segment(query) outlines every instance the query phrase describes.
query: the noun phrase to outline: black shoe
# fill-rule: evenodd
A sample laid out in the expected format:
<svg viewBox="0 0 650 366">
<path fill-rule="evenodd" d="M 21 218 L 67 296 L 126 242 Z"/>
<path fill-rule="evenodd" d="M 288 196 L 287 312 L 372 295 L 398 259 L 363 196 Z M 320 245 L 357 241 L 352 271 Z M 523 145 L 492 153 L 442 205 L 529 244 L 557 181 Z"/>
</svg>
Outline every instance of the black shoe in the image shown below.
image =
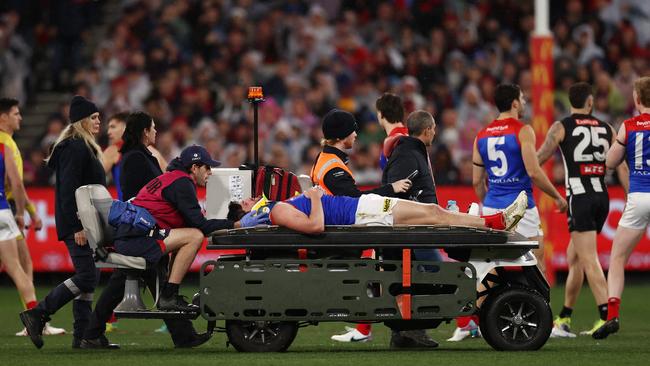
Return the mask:
<svg viewBox="0 0 650 366">
<path fill-rule="evenodd" d="M 81 340 L 80 344 L 80 348 L 85 349 L 120 349 L 119 344 L 110 343 L 105 336 L 101 336 L 94 339 L 85 339 Z"/>
<path fill-rule="evenodd" d="M 211 334 L 205 333 L 197 334 L 193 334 L 193 335 L 190 341 L 180 344 L 176 344 L 175 347 L 178 348 L 192 348 L 197 347 L 205 343 L 210 339 L 211 339 Z"/>
<path fill-rule="evenodd" d="M 46 322 L 50 320 L 50 318 L 44 315 L 34 308 L 34 309 L 27 310 L 20 313 L 19 315 L 22 322 L 25 327 L 30 338 L 34 344 L 38 349 L 42 348 L 44 343 L 42 337 L 42 332 Z"/>
<path fill-rule="evenodd" d="M 593 332 L 592 337 L 595 339 L 604 339 L 608 337 L 608 335 L 616 333 L 619 330 L 620 326 L 619 318 L 617 317 L 607 321 L 599 328 Z"/>
<path fill-rule="evenodd" d="M 182 295 L 174 295 L 174 296 L 167 298 L 160 296 L 157 306 L 159 310 L 168 311 L 173 311 L 188 312 L 195 313 L 199 311 L 199 307 L 193 304 L 189 304 Z"/>
<path fill-rule="evenodd" d="M 82 338 L 74 337 L 73 336 L 72 344 L 72 348 L 75 349 L 80 349 L 81 347 Z"/>
<path fill-rule="evenodd" d="M 438 343 L 426 334 L 426 330 L 411 330 L 409 331 L 393 332 L 391 337 L 390 344 L 390 348 L 434 348 L 438 347 Z"/>
</svg>

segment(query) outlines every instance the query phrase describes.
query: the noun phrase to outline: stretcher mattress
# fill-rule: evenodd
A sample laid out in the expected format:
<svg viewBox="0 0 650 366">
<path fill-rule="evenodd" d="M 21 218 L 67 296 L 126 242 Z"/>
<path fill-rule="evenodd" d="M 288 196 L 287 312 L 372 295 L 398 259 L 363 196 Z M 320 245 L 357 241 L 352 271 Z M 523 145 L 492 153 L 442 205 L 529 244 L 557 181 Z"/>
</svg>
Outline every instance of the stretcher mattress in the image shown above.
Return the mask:
<svg viewBox="0 0 650 366">
<path fill-rule="evenodd" d="M 209 236 L 208 249 L 262 248 L 276 249 L 303 248 L 325 248 L 329 247 L 346 248 L 489 248 L 493 247 L 506 248 L 529 249 L 538 248 L 538 243 L 530 240 L 518 234 L 495 230 L 458 226 L 436 225 L 398 225 L 391 227 L 367 226 L 353 226 L 327 226 L 323 233 L 311 235 L 303 234 L 280 226 L 259 226 L 251 228 L 220 230 L 213 233 Z"/>
</svg>

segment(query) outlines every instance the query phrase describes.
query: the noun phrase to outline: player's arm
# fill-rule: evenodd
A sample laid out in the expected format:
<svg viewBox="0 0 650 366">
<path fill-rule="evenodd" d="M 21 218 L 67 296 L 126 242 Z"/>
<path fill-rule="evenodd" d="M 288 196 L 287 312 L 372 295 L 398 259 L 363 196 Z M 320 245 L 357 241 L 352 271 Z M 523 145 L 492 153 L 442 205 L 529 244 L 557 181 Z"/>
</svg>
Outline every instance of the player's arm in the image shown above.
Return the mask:
<svg viewBox="0 0 650 366">
<path fill-rule="evenodd" d="M 480 154 L 477 147 L 477 139 L 475 138 L 473 146 L 473 151 L 472 162 L 473 166 L 472 175 L 472 182 L 474 190 L 480 201 L 483 202 L 486 194 L 487 189 L 486 182 L 486 173 L 484 163 Z"/>
<path fill-rule="evenodd" d="M 615 169 L 619 180 L 626 194 L 629 192 L 629 168 L 624 160 L 623 162 L 618 164 Z M 613 127 L 609 126 L 610 129 L 612 129 L 612 140 L 610 145 L 613 149 L 613 147 L 621 145 L 623 148 L 623 153 L 625 150 L 624 146 L 618 143 L 618 137 L 613 128 Z M 620 127 L 623 129 L 626 129 L 624 124 Z M 625 143 L 623 138 L 620 142 Z M 609 156 L 609 150 L 608 153 Z"/>
<path fill-rule="evenodd" d="M 567 203 L 550 181 L 540 166 L 535 149 L 535 137 L 533 129 L 528 124 L 519 131 L 519 139 L 521 144 L 522 158 L 527 172 L 533 183 L 541 189 L 545 193 L 552 197 L 561 212 L 565 211 L 567 207 Z"/>
<path fill-rule="evenodd" d="M 6 174 L 9 180 L 13 195 L 13 197 L 16 207 L 16 221 L 21 231 L 24 227 L 24 214 L 26 203 L 26 192 L 19 173 L 14 156 L 10 153 L 5 153 L 5 160 Z"/>
<path fill-rule="evenodd" d="M 106 174 L 108 174 L 113 166 L 116 164 L 119 158 L 119 152 L 117 146 L 111 144 L 103 153 L 103 157 L 102 164 Z"/>
<path fill-rule="evenodd" d="M 275 205 L 272 211 L 273 223 L 297 231 L 304 233 L 311 234 L 319 233 L 324 231 L 324 214 L 321 199 L 322 193 L 317 192 L 318 188 L 313 188 L 305 192 L 305 196 L 309 197 L 311 202 L 311 210 L 309 216 L 287 203 L 280 202 Z"/>
<path fill-rule="evenodd" d="M 624 156 L 625 156 L 626 132 L 625 124 L 622 124 L 619 130 L 614 142 L 611 147 L 607 153 L 606 160 L 606 167 L 609 169 L 616 169 L 623 160 Z"/>
<path fill-rule="evenodd" d="M 563 140 L 565 135 L 565 131 L 564 127 L 561 122 L 557 121 L 552 124 L 547 134 L 544 142 L 540 148 L 537 152 L 537 156 L 540 165 L 543 165 L 553 154 L 556 150 L 558 146 Z"/>
</svg>

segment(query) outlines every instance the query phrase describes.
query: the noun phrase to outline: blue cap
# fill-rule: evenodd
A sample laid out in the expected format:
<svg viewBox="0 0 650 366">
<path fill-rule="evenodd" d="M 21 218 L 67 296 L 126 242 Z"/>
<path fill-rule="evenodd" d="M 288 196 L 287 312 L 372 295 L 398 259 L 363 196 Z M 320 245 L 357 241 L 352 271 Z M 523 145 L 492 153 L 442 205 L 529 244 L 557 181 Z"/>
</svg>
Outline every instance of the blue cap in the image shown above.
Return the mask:
<svg viewBox="0 0 650 366">
<path fill-rule="evenodd" d="M 189 167 L 194 164 L 202 164 L 206 165 L 210 167 L 217 167 L 221 165 L 220 161 L 213 160 L 208 152 L 204 147 L 197 145 L 194 145 L 184 148 L 180 155 L 180 161 L 184 167 Z"/>
</svg>

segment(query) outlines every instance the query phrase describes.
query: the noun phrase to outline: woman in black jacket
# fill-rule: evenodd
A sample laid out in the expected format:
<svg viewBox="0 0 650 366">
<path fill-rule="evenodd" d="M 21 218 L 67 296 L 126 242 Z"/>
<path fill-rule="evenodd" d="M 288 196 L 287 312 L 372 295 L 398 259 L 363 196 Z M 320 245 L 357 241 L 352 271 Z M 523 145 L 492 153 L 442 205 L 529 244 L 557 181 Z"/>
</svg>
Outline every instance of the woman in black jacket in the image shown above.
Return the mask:
<svg viewBox="0 0 650 366">
<path fill-rule="evenodd" d="M 152 153 L 150 149 L 155 143 L 156 134 L 155 123 L 150 115 L 144 112 L 134 112 L 129 115 L 126 120 L 126 127 L 122 138 L 123 144 L 121 149 L 122 157 L 120 172 L 120 182 L 123 200 L 126 201 L 136 196 L 140 189 L 154 178 L 162 174 L 163 170 L 159 164 L 158 160 Z"/>
<path fill-rule="evenodd" d="M 46 160 L 48 167 L 54 169 L 56 175 L 55 198 L 55 216 L 58 239 L 65 243 L 75 269 L 75 274 L 52 290 L 36 307 L 19 315 L 36 347 L 42 348 L 42 330 L 51 315 L 73 299 L 74 333 L 72 348 L 79 348 L 81 339 L 90 317 L 94 291 L 99 278 L 99 273 L 95 266 L 92 250 L 88 245 L 82 225 L 77 216 L 77 207 L 74 193 L 79 186 L 90 184 L 99 184 L 106 185 L 106 179 L 102 163 L 102 152 L 94 139 L 100 130 L 99 111 L 94 104 L 81 96 L 74 96 L 70 105 L 70 124 L 63 130 L 54 145 L 51 154 Z"/>
<path fill-rule="evenodd" d="M 123 143 L 121 150 L 122 156 L 120 171 L 120 181 L 123 200 L 128 200 L 136 196 L 140 189 L 163 172 L 158 159 L 152 154 L 151 149 L 155 142 L 156 133 L 155 124 L 151 116 L 143 112 L 135 112 L 128 115 L 126 119 L 126 127 L 122 137 Z M 104 290 L 98 300 L 89 325 L 84 334 L 84 338 L 81 344 L 81 348 L 111 348 L 105 337 L 105 323 L 110 318 L 111 314 L 123 297 L 126 274 L 123 270 L 115 269 Z M 205 333 L 197 334 L 189 320 L 185 319 L 164 319 L 176 348 L 187 348 L 199 346 L 209 340 L 210 334 Z M 156 275 L 166 277 L 168 257 L 164 255 L 156 269 L 147 270 L 142 275 L 153 294 L 156 290 Z"/>
</svg>

